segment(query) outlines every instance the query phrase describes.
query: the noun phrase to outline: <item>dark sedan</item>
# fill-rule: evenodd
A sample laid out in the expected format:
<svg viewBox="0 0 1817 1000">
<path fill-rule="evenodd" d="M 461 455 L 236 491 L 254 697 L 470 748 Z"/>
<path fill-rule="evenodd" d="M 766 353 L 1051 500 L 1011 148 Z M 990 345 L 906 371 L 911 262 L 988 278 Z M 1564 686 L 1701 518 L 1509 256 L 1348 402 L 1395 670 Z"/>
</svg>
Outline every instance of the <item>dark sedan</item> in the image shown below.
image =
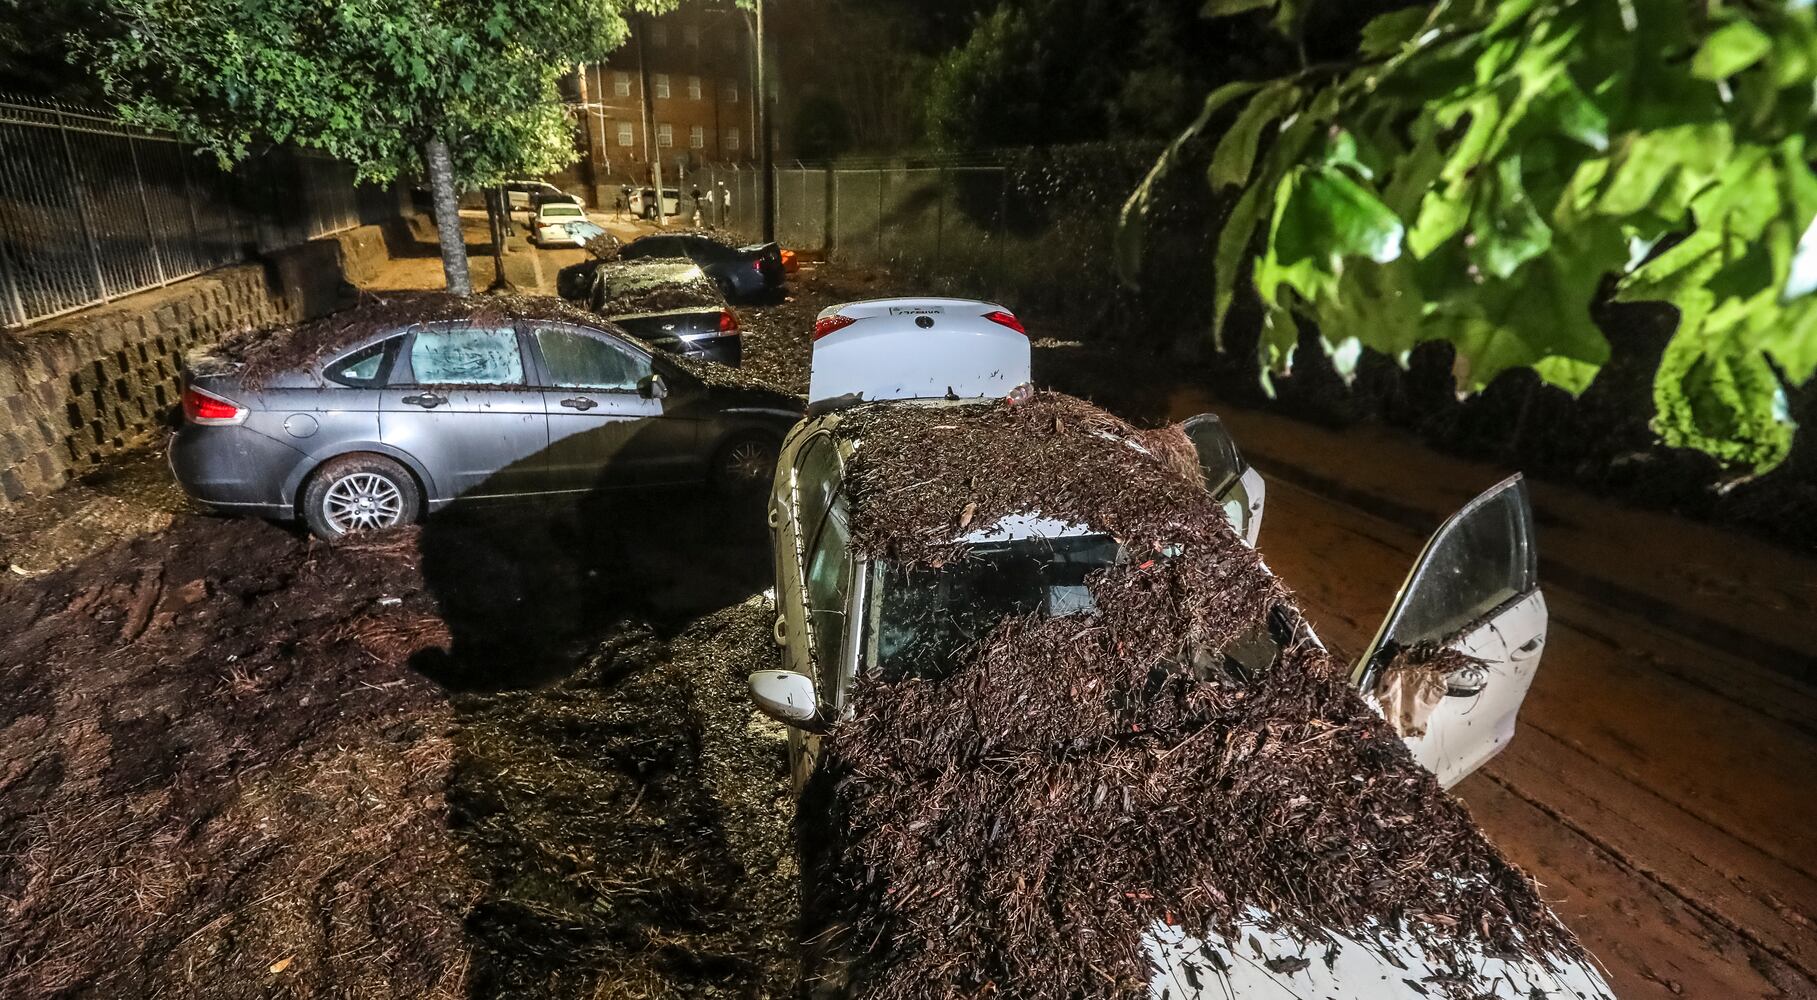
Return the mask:
<svg viewBox="0 0 1817 1000">
<path fill-rule="evenodd" d="M 619 257 L 626 261 L 665 259 L 686 260 L 696 265 L 719 286 L 725 297 L 734 302 L 746 302 L 759 299 L 781 288 L 786 277 L 780 246 L 774 242 L 740 247 L 734 246 L 713 236 L 696 233 L 647 235 L 626 244 L 619 250 Z"/>
<path fill-rule="evenodd" d="M 584 304 L 614 325 L 662 351 L 736 367 L 742 360 L 742 338 L 738 320 L 715 286 L 698 267 L 685 261 L 659 260 L 594 260 L 568 266 L 558 274 L 557 287 L 563 298 Z"/>
<path fill-rule="evenodd" d="M 185 374 L 184 423 L 171 442 L 170 465 L 185 490 L 207 505 L 284 519 L 300 517 L 324 539 L 407 523 L 460 499 L 515 497 L 699 481 L 737 492 L 767 484 L 780 439 L 800 416 L 801 400 L 719 369 L 671 357 L 560 304 L 451 316 L 462 300 L 442 298 L 430 318 L 408 320 L 395 308 L 374 320 L 338 316 L 304 329 L 257 340 L 249 353 L 191 357 Z"/>
</svg>

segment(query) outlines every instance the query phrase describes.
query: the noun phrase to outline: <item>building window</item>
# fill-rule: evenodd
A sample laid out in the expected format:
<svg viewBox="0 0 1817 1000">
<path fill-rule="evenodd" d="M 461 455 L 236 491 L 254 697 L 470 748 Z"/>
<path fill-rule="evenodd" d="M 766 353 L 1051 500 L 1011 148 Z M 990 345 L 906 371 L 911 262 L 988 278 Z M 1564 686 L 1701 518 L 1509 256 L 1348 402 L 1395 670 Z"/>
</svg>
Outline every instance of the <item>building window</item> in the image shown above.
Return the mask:
<svg viewBox="0 0 1817 1000">
<path fill-rule="evenodd" d="M 653 75 L 654 87 L 653 93 L 655 97 L 661 99 L 666 99 L 670 97 L 670 83 L 668 74 L 659 74 Z"/>
<path fill-rule="evenodd" d="M 616 137 L 617 145 L 621 147 L 630 147 L 634 141 L 634 128 L 632 123 L 627 121 L 616 122 Z"/>
<path fill-rule="evenodd" d="M 730 127 L 725 130 L 723 146 L 726 151 L 731 152 L 737 152 L 740 148 L 740 136 L 739 129 L 735 127 Z"/>
<path fill-rule="evenodd" d="M 687 46 L 698 47 L 700 43 L 700 33 L 698 25 L 688 25 L 683 28 L 684 41 Z"/>
<path fill-rule="evenodd" d="M 661 23 L 652 24 L 651 41 L 653 45 L 660 47 L 667 45 L 669 36 L 667 26 Z"/>
<path fill-rule="evenodd" d="M 732 81 L 727 81 L 722 84 L 721 92 L 722 100 L 726 103 L 737 103 L 739 99 L 739 91 L 737 83 Z"/>
<path fill-rule="evenodd" d="M 688 77 L 688 83 L 687 90 L 689 99 L 694 100 L 700 100 L 702 97 L 702 82 L 700 77 L 696 75 L 692 75 Z"/>
<path fill-rule="evenodd" d="M 629 97 L 631 93 L 631 83 L 629 73 L 616 70 L 613 74 L 613 92 L 616 97 Z"/>
<path fill-rule="evenodd" d="M 689 145 L 691 149 L 704 149 L 705 141 L 704 130 L 703 126 L 696 125 L 690 127 L 689 134 Z"/>
<path fill-rule="evenodd" d="M 658 143 L 660 147 L 666 148 L 673 146 L 673 129 L 671 125 L 667 123 L 662 123 L 657 125 L 658 135 Z"/>
</svg>

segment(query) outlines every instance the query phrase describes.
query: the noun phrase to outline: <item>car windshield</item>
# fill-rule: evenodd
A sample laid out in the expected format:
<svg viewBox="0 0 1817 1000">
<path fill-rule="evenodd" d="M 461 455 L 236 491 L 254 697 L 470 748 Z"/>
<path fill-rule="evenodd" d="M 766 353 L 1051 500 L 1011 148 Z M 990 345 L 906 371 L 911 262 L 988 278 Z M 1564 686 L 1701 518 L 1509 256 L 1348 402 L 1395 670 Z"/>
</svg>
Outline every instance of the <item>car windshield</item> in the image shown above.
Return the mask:
<svg viewBox="0 0 1817 1000">
<path fill-rule="evenodd" d="M 874 564 L 870 660 L 888 679 L 906 676 L 940 677 L 959 666 L 967 649 L 987 636 L 1005 617 L 1035 614 L 1058 616 L 1094 611 L 1096 606 L 1085 581 L 1091 572 L 1117 563 L 1122 551 L 1116 540 L 1102 534 L 1054 538 L 1031 538 L 980 544 L 969 549 L 964 558 L 935 569 L 909 569 L 881 560 Z"/>
</svg>

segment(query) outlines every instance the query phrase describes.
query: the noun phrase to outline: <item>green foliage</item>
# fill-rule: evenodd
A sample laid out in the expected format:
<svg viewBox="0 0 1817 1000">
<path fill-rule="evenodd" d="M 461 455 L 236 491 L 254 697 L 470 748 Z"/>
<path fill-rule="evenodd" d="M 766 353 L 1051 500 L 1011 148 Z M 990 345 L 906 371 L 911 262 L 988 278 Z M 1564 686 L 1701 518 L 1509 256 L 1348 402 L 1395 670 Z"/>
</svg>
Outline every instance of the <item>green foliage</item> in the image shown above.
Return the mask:
<svg viewBox="0 0 1817 1000">
<path fill-rule="evenodd" d="M 1260 351 L 1265 373 L 1289 370 L 1301 320 L 1314 321 L 1329 350 L 1355 342 L 1401 358 L 1419 341 L 1443 340 L 1457 347 L 1462 390 L 1476 391 L 1510 367 L 1530 366 L 1552 384 L 1580 393 L 1611 351 L 1589 308 L 1612 288 L 1618 299 L 1668 301 L 1682 316 L 1656 375 L 1654 427 L 1667 444 L 1702 449 L 1726 462 L 1766 469 L 1785 457 L 1793 430 L 1784 412 L 1784 387 L 1809 382 L 1817 365 L 1817 180 L 1809 162 L 1817 81 L 1817 16 L 1807 2 L 1694 3 L 1683 0 L 1441 0 L 1377 17 L 1363 30 L 1358 59 L 1218 91 L 1125 207 L 1119 264 L 1132 281 L 1139 267 L 1143 222 L 1156 181 L 1197 137 L 1223 125 L 1208 171 L 1213 188 L 1240 192 L 1217 241 L 1216 308 L 1218 335 L 1240 279 L 1252 281 L 1265 309 Z M 1272 6 L 1278 24 L 1290 28 L 1306 5 L 1211 0 L 1212 13 Z"/>
<path fill-rule="evenodd" d="M 453 152 L 457 179 L 483 184 L 511 174 L 548 172 L 574 158 L 568 121 L 555 87 L 560 76 L 579 62 L 601 60 L 626 37 L 625 8 L 666 10 L 675 0 L 547 0 L 529 5 L 493 0 L 269 0 L 257 3 L 199 3 L 192 0 L 105 0 L 97 19 L 109 29 L 90 34 L 77 47 L 126 120 L 180 133 L 230 163 L 265 143 L 289 143 L 325 152 L 355 165 L 363 178 L 381 182 L 421 168 L 421 145 L 432 137 L 446 140 Z"/>
</svg>

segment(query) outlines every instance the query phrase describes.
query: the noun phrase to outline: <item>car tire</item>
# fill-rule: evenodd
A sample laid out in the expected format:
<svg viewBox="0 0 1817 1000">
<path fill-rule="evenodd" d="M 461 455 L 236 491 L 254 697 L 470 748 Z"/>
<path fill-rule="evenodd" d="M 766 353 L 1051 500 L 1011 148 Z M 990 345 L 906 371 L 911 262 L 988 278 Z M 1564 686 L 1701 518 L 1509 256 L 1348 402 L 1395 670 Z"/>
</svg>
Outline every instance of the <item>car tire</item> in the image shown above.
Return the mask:
<svg viewBox="0 0 1817 1000">
<path fill-rule="evenodd" d="M 311 533 L 330 542 L 352 534 L 391 528 L 413 523 L 422 511 L 422 493 L 413 475 L 403 466 L 390 458 L 369 454 L 353 454 L 328 460 L 310 476 L 301 496 L 300 511 Z"/>
<path fill-rule="evenodd" d="M 728 439 L 716 450 L 710 469 L 711 482 L 715 490 L 726 496 L 747 496 L 767 490 L 771 484 L 780 449 L 780 442 L 772 436 L 758 434 L 742 434 Z"/>
</svg>

